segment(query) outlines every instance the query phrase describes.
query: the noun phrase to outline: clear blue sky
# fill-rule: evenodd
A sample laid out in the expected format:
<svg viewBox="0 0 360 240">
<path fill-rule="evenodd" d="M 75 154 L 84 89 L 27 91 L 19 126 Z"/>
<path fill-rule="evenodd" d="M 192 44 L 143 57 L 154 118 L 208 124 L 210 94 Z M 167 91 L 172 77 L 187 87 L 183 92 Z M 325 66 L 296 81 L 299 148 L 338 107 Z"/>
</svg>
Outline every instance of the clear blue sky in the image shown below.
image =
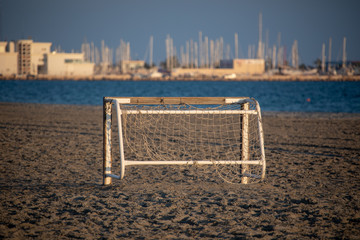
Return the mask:
<svg viewBox="0 0 360 240">
<path fill-rule="evenodd" d="M 347 38 L 347 52 L 348 60 L 360 60 L 360 1 L 354 0 L 216 0 L 64 0 L 0 0 L 1 17 L 0 22 L 0 34 L 1 40 L 15 40 L 31 36 L 35 41 L 52 42 L 54 47 L 60 45 L 63 50 L 69 53 L 72 49 L 79 51 L 85 38 L 100 48 L 100 40 L 105 40 L 106 45 L 114 49 L 119 46 L 120 38 L 131 43 L 131 55 L 133 59 L 143 59 L 148 45 L 150 36 L 154 35 L 154 60 L 156 64 L 165 59 L 165 39 L 167 34 L 171 35 L 178 50 L 188 40 L 198 41 L 198 32 L 202 31 L 203 35 L 215 40 L 220 37 L 224 37 L 224 42 L 230 44 L 232 52 L 234 49 L 234 32 L 239 34 L 239 54 L 247 58 L 248 44 L 258 44 L 258 22 L 259 12 L 262 12 L 263 24 L 263 41 L 265 41 L 265 31 L 269 30 L 269 45 L 277 44 L 277 36 L 280 31 L 282 44 L 286 46 L 289 55 L 294 40 L 298 41 L 300 61 L 306 64 L 312 64 L 316 59 L 321 57 L 322 44 L 325 43 L 327 50 L 329 37 L 332 37 L 332 60 L 341 60 L 343 36 Z"/>
</svg>

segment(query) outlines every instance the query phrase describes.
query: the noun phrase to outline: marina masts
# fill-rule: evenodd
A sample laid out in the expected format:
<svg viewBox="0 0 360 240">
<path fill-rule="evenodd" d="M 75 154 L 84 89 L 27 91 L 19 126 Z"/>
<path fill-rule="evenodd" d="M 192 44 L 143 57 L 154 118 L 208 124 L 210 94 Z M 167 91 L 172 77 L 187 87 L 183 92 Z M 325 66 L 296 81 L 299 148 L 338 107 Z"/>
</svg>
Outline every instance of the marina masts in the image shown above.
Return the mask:
<svg viewBox="0 0 360 240">
<path fill-rule="evenodd" d="M 166 66 L 167 70 L 171 72 L 172 70 L 172 68 L 176 67 L 176 48 L 174 47 L 173 40 L 170 36 L 171 35 L 167 35 L 167 37 L 165 41 L 166 49 Z"/>
<path fill-rule="evenodd" d="M 120 44 L 116 50 L 116 63 L 118 64 L 122 61 L 131 60 L 130 49 L 130 42 L 126 42 L 121 39 L 120 40 Z"/>
</svg>

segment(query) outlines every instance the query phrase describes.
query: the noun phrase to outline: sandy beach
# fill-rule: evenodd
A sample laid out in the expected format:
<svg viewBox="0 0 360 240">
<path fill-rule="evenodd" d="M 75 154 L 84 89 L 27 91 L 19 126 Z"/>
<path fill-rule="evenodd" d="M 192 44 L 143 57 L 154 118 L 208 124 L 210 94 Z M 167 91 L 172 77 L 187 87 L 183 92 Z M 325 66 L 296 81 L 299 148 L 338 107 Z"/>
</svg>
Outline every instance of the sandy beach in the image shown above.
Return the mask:
<svg viewBox="0 0 360 240">
<path fill-rule="evenodd" d="M 212 239 L 360 239 L 360 114 L 300 113 L 263 113 L 267 175 L 264 182 L 248 185 L 230 184 L 194 166 L 157 166 L 129 167 L 123 180 L 113 180 L 112 186 L 102 186 L 102 106 L 80 106 L 0 103 L 0 239 Z"/>
</svg>

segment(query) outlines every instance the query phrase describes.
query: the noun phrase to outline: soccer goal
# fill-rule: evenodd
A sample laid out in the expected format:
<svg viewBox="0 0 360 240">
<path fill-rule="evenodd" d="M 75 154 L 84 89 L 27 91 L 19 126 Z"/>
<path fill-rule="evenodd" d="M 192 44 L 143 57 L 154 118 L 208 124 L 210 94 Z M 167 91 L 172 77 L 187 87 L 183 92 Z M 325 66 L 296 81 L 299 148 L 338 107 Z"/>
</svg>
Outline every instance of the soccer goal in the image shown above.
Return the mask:
<svg viewBox="0 0 360 240">
<path fill-rule="evenodd" d="M 185 164 L 212 165 L 215 173 L 226 182 L 247 184 L 260 181 L 265 178 L 266 163 L 265 158 L 263 132 L 260 107 L 256 99 L 243 97 L 103 97 L 103 144 L 104 149 L 103 156 L 103 185 L 110 185 L 113 178 L 120 179 L 124 178 L 126 166 L 138 165 L 180 165 Z M 120 169 L 118 173 L 112 173 L 112 111 L 114 104 L 117 118 L 120 158 Z"/>
</svg>

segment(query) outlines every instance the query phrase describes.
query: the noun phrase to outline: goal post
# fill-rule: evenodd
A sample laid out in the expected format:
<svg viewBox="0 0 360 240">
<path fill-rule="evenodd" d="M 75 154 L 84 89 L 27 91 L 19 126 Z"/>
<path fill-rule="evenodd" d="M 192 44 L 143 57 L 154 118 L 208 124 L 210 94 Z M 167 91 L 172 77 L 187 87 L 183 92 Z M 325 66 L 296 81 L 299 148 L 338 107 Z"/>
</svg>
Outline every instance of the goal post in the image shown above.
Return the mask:
<svg viewBox="0 0 360 240">
<path fill-rule="evenodd" d="M 257 182 L 265 178 L 266 162 L 265 158 L 263 132 L 260 105 L 255 99 L 244 97 L 103 97 L 103 184 L 108 185 L 112 183 L 112 178 L 119 179 L 124 178 L 126 166 L 157 165 L 182 165 L 186 164 L 213 165 L 216 171 L 223 180 L 227 182 L 244 184 Z M 112 122 L 113 104 L 115 107 L 118 127 L 120 171 L 115 174 L 112 170 Z"/>
</svg>

